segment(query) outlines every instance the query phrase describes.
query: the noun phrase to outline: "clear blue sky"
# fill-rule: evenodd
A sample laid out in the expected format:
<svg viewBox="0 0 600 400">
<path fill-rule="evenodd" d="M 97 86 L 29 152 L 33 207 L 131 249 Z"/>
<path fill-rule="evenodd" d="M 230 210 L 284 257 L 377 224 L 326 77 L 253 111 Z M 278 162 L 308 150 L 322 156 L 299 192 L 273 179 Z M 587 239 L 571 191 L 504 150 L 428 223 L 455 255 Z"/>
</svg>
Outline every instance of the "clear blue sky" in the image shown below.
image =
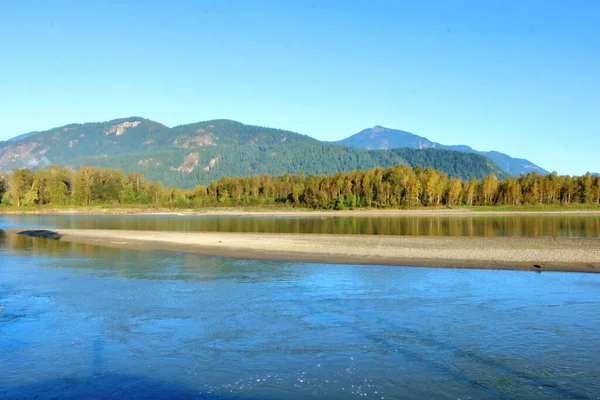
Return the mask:
<svg viewBox="0 0 600 400">
<path fill-rule="evenodd" d="M 467 144 L 479 150 L 493 149 L 532 160 L 544 168 L 570 174 L 600 171 L 600 1 L 515 1 L 304 1 L 44 1 L 0 1 L 0 141 L 28 131 L 43 130 L 73 122 L 103 121 L 125 116 L 143 116 L 171 126 L 222 117 L 247 123 L 293 130 L 324 140 L 338 140 L 375 125 L 407 130 L 445 144 Z"/>
</svg>

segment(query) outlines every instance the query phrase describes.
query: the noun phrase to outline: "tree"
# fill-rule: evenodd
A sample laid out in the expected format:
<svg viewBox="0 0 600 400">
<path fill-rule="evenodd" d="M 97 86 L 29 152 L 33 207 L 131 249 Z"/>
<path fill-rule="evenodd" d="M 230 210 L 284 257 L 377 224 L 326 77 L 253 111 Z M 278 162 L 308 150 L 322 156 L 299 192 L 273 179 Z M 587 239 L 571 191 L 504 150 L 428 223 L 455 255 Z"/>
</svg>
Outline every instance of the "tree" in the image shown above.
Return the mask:
<svg viewBox="0 0 600 400">
<path fill-rule="evenodd" d="M 39 196 L 37 188 L 37 183 L 34 179 L 34 182 L 31 187 L 31 189 L 25 192 L 22 198 L 22 204 L 26 206 L 38 204 L 39 200 Z"/>
<path fill-rule="evenodd" d="M 302 199 L 303 200 L 303 196 L 302 196 L 305 190 L 304 184 L 300 183 L 294 183 L 292 186 L 292 192 L 291 194 L 293 203 L 295 206 L 299 206 Z"/>
<path fill-rule="evenodd" d="M 83 167 L 76 173 L 73 182 L 73 196 L 77 204 L 84 205 L 88 205 L 92 202 L 93 187 L 97 178 L 97 167 Z"/>
<path fill-rule="evenodd" d="M 463 192 L 465 196 L 465 204 L 469 206 L 473 206 L 475 204 L 476 200 L 477 189 L 479 184 L 477 179 L 474 176 L 467 184 L 466 182 Z"/>
<path fill-rule="evenodd" d="M 421 182 L 417 177 L 416 174 L 414 174 L 408 178 L 406 189 L 406 194 L 404 202 L 404 206 L 413 207 L 419 205 L 419 199 L 421 195 L 421 189 L 422 191 Z"/>
<path fill-rule="evenodd" d="M 124 184 L 124 174 L 122 170 L 98 169 L 92 187 L 92 195 L 93 201 L 98 201 L 106 203 L 119 202 L 123 202 L 122 196 Z"/>
<path fill-rule="evenodd" d="M 0 175 L 0 203 L 2 203 L 2 200 L 5 194 L 8 190 L 8 185 L 4 176 Z"/>
<path fill-rule="evenodd" d="M 493 205 L 498 189 L 498 181 L 495 175 L 488 175 L 484 180 L 482 186 L 482 197 L 484 205 Z"/>
<path fill-rule="evenodd" d="M 373 198 L 373 194 L 374 194 L 372 182 L 373 182 L 373 175 L 374 175 L 371 171 L 367 171 L 363 174 L 361 183 L 363 203 L 370 208 L 372 206 Z"/>
<path fill-rule="evenodd" d="M 452 178 L 449 182 L 449 188 L 447 196 L 447 204 L 451 206 L 458 205 L 460 201 L 462 195 L 463 187 L 461 179 Z"/>
<path fill-rule="evenodd" d="M 566 176 L 563 182 L 563 185 L 561 189 L 561 203 L 568 205 L 574 201 L 576 201 L 577 183 L 572 177 Z"/>
<path fill-rule="evenodd" d="M 38 189 L 40 205 L 41 204 L 67 205 L 70 200 L 70 196 L 72 187 L 73 176 L 72 172 L 62 167 L 53 165 L 46 169 L 38 170 L 34 172 L 34 176 L 39 185 Z"/>
<path fill-rule="evenodd" d="M 488 205 L 555 204 L 559 202 L 566 205 L 577 203 L 600 204 L 600 176 L 588 174 L 579 177 L 559 176 L 555 173 L 544 175 L 533 173 L 499 181 L 495 175 L 489 175 L 480 183 L 474 176 L 466 183 L 459 178 L 451 177 L 435 169 L 400 165 L 385 169 L 381 168 L 322 176 L 298 174 L 294 175 L 285 174 L 280 176 L 262 175 L 243 178 L 226 176 L 205 186 L 199 185 L 193 189 L 165 188 L 158 182 L 148 182 L 141 173 L 130 173 L 126 178 L 121 170 L 91 167 L 84 167 L 75 173 L 58 166 L 53 166 L 32 172 L 27 169 L 15 169 L 6 177 L 0 176 L 0 197 L 4 204 L 29 205 L 65 205 L 70 203 L 83 205 L 115 203 L 164 205 L 170 207 L 197 207 L 211 205 L 238 205 L 281 204 L 320 209 L 342 209 L 362 207 L 412 207 L 445 204 L 452 206 L 463 203 L 469 206 L 478 205 Z"/>
<path fill-rule="evenodd" d="M 497 204 L 502 204 L 515 206 L 521 204 L 522 200 L 522 194 L 521 185 L 514 180 L 516 179 L 510 178 L 500 183 L 498 191 L 499 191 Z"/>
<path fill-rule="evenodd" d="M 593 201 L 593 180 L 589 171 L 584 176 L 579 179 L 580 183 L 580 202 L 588 204 Z"/>
<path fill-rule="evenodd" d="M 328 200 L 327 195 L 322 189 L 322 177 L 312 175 L 307 177 L 303 196 L 305 204 L 309 207 L 314 208 L 326 208 L 328 204 Z"/>
<path fill-rule="evenodd" d="M 32 172 L 28 169 L 20 169 L 14 168 L 10 177 L 10 192 L 12 200 L 16 202 L 16 203 L 19 208 L 22 204 L 26 194 L 33 189 L 33 181 L 34 181 Z M 34 196 L 29 195 L 27 199 L 29 201 Z"/>
<path fill-rule="evenodd" d="M 152 204 L 156 205 L 160 203 L 161 202 L 161 198 L 163 195 L 164 189 L 162 185 L 158 182 L 154 182 L 149 185 L 148 190 L 149 196 L 151 200 Z"/>
<path fill-rule="evenodd" d="M 541 200 L 543 204 L 554 204 L 558 200 L 561 183 L 559 178 L 556 172 L 552 172 L 551 174 L 544 176 L 540 176 L 541 195 L 542 199 Z"/>
<path fill-rule="evenodd" d="M 423 198 L 422 203 L 425 205 L 431 205 L 438 204 L 438 198 L 441 198 L 441 194 L 438 192 L 440 177 L 438 174 L 438 172 L 431 168 L 427 168 L 422 174 L 420 174 L 422 186 L 424 189 L 423 194 Z"/>
<path fill-rule="evenodd" d="M 596 176 L 595 175 L 594 180 L 592 187 L 592 200 L 594 204 L 599 204 L 600 202 L 600 177 Z"/>
</svg>

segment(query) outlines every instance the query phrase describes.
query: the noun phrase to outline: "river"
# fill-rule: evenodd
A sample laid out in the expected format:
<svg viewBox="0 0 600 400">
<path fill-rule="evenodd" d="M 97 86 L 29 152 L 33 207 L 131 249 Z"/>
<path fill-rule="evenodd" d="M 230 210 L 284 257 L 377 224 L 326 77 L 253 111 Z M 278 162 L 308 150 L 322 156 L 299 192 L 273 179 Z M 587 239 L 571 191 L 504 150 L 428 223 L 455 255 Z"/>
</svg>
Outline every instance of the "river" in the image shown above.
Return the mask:
<svg viewBox="0 0 600 400">
<path fill-rule="evenodd" d="M 146 252 L 64 243 L 33 238 L 0 235 L 0 398 L 86 398 L 166 398 L 269 399 L 324 398 L 429 399 L 600 398 L 600 276 L 596 274 L 501 271 L 294 263 L 242 260 L 161 252 Z M 40 226 L 49 227 L 399 234 L 598 237 L 598 216 L 489 218 L 460 220 L 435 217 L 427 219 L 307 218 L 69 217 L 0 217 L 0 226 Z"/>
</svg>

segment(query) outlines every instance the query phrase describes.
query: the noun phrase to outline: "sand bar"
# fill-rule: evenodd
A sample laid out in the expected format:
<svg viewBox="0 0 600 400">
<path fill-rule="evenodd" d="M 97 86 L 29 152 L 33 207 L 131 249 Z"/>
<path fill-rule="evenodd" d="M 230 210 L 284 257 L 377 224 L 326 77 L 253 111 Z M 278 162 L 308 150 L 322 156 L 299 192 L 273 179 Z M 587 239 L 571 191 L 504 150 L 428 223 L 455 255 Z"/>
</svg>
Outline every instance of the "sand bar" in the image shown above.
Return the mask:
<svg viewBox="0 0 600 400">
<path fill-rule="evenodd" d="M 28 230 L 20 229 L 5 229 L 8 233 L 25 235 L 69 242 L 135 249 L 170 251 L 249 259 L 262 259 L 290 261 L 359 264 L 491 269 L 513 269 L 543 271 L 563 271 L 600 272 L 600 239 L 536 238 L 443 237 L 362 235 L 296 234 L 226 233 L 76 229 Z"/>
</svg>

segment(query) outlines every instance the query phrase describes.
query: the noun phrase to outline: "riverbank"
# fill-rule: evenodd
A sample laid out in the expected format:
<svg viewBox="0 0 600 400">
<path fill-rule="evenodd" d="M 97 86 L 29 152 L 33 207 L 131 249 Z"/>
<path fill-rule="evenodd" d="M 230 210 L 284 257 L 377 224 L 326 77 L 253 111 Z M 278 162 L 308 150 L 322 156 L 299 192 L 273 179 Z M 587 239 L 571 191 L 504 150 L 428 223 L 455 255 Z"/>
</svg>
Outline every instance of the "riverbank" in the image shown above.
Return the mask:
<svg viewBox="0 0 600 400">
<path fill-rule="evenodd" d="M 600 208 L 573 208 L 569 207 L 544 209 L 536 207 L 530 208 L 501 208 L 494 211 L 493 207 L 453 208 L 447 208 L 443 207 L 435 208 L 400 209 L 366 209 L 344 210 L 326 210 L 275 208 L 220 208 L 186 209 L 177 210 L 165 208 L 91 207 L 56 208 L 45 207 L 33 208 L 0 207 L 0 215 L 85 215 L 96 216 L 103 215 L 192 216 L 214 216 L 299 217 L 336 217 L 360 216 L 371 217 L 420 216 L 455 216 L 504 215 L 572 215 L 576 214 L 589 215 L 600 215 Z"/>
<path fill-rule="evenodd" d="M 446 237 L 387 236 L 369 235 L 279 234 L 149 231 L 65 229 L 39 230 L 6 229 L 10 233 L 76 243 L 144 250 L 159 250 L 249 259 L 263 259 L 283 261 L 389 265 L 484 269 L 510 269 L 544 271 L 600 272 L 600 239 L 528 238 Z"/>
</svg>

